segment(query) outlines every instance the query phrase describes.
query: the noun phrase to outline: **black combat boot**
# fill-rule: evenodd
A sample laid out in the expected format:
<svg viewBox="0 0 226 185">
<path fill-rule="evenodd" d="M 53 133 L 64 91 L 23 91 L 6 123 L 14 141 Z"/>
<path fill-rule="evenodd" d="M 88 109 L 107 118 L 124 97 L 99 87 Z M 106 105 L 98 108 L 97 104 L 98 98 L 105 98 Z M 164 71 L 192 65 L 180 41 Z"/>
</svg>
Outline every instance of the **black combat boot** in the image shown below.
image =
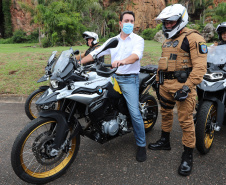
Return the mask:
<svg viewBox="0 0 226 185">
<path fill-rule="evenodd" d="M 189 148 L 185 146 L 184 147 L 184 152 L 182 154 L 182 160 L 180 165 L 178 169 L 178 173 L 183 176 L 187 176 L 190 175 L 192 169 L 193 157 L 193 148 Z"/>
<path fill-rule="evenodd" d="M 161 138 L 155 143 L 150 143 L 148 146 L 149 149 L 154 150 L 171 150 L 170 141 L 170 134 L 171 133 L 162 131 Z"/>
</svg>

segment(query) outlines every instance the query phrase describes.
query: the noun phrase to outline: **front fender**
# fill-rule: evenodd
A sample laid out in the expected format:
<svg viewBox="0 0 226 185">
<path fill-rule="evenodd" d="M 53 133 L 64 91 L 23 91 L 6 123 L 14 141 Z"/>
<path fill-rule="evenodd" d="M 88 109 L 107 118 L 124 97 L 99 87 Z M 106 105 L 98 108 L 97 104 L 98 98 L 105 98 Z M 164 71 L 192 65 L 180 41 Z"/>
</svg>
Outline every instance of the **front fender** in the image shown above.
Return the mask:
<svg viewBox="0 0 226 185">
<path fill-rule="evenodd" d="M 223 123 L 224 119 L 224 105 L 220 100 L 215 97 L 205 96 L 207 97 L 205 97 L 200 101 L 199 105 L 200 105 L 205 101 L 211 101 L 216 103 L 217 105 L 217 118 L 216 123 L 217 121 L 217 126 L 220 126 L 221 127 Z M 198 110 L 199 112 L 199 109 Z"/>
<path fill-rule="evenodd" d="M 35 105 L 41 105 L 46 104 L 51 102 L 55 102 L 59 100 L 57 100 L 57 94 L 58 96 L 59 92 L 53 92 L 49 90 L 51 89 L 47 89 L 38 99 L 35 103 L 37 104 Z"/>
<path fill-rule="evenodd" d="M 40 117 L 48 118 L 52 118 L 56 120 L 58 124 L 57 123 L 56 133 L 56 137 L 54 141 L 54 148 L 58 150 L 64 142 L 68 133 L 68 132 L 70 128 L 70 124 L 73 124 L 69 122 L 68 123 L 67 119 L 69 115 L 70 114 L 57 110 L 47 110 L 49 111 L 44 111 L 39 113 Z M 81 126 L 76 118 L 74 118 L 72 119 L 75 125 L 75 129 L 70 139 L 71 139 L 78 134 L 79 134 L 82 129 Z"/>
<path fill-rule="evenodd" d="M 198 83 L 197 88 L 202 90 L 205 91 L 210 92 L 214 92 L 222 90 L 224 90 L 225 86 L 224 88 L 224 81 L 211 82 L 204 80 L 199 84 Z"/>
</svg>

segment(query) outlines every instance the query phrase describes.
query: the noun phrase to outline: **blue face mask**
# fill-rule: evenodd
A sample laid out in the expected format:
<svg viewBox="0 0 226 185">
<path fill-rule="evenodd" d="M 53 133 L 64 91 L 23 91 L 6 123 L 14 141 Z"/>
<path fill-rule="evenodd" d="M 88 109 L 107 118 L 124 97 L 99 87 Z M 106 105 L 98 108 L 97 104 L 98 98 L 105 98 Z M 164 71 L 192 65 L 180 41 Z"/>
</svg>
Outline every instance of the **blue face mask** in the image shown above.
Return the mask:
<svg viewBox="0 0 226 185">
<path fill-rule="evenodd" d="M 134 24 L 128 23 L 123 23 L 123 27 L 122 30 L 125 34 L 129 34 L 132 33 L 134 26 Z"/>
</svg>

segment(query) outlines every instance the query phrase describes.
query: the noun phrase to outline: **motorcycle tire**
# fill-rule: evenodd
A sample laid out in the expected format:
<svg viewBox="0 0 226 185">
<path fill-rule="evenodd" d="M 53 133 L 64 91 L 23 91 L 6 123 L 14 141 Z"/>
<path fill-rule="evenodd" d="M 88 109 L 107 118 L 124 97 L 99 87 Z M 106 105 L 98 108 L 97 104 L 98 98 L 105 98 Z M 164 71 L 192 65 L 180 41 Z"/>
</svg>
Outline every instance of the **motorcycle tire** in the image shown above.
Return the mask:
<svg viewBox="0 0 226 185">
<path fill-rule="evenodd" d="M 216 104 L 215 106 L 214 102 L 208 101 L 204 101 L 200 106 L 197 113 L 196 130 L 196 147 L 198 151 L 202 154 L 207 154 L 210 150 L 213 143 L 214 137 L 214 129 L 213 124 L 217 123 L 216 122 L 217 110 Z"/>
<path fill-rule="evenodd" d="M 25 127 L 19 134 L 15 140 L 12 148 L 11 157 L 11 164 L 14 171 L 19 178 L 26 182 L 36 184 L 44 184 L 49 182 L 63 175 L 76 158 L 79 149 L 80 143 L 80 136 L 78 133 L 69 143 L 69 144 L 59 151 L 59 153 L 55 156 L 51 156 L 49 152 L 55 138 L 55 126 L 58 124 L 57 121 L 52 118 L 44 118 L 40 117 L 33 120 L 28 124 Z M 70 128 L 69 134 L 71 133 L 73 128 Z M 66 139 L 68 139 L 68 135 Z"/>
<path fill-rule="evenodd" d="M 38 114 L 42 109 L 37 106 L 36 105 L 35 103 L 38 99 L 45 91 L 44 89 L 38 89 L 34 91 L 28 96 L 27 100 L 26 98 L 25 107 L 25 112 L 27 116 L 30 120 L 32 120 L 38 117 Z M 60 103 L 58 100 L 58 102 L 54 104 L 54 109 L 52 106 L 51 109 L 59 110 L 60 108 Z M 50 109 L 45 109 L 48 110 Z"/>
<path fill-rule="evenodd" d="M 143 108 L 143 106 L 147 106 L 149 107 L 145 108 L 147 112 L 147 119 L 142 120 L 144 121 L 145 132 L 148 133 L 154 126 L 156 122 L 158 115 L 158 105 L 156 100 L 152 95 L 146 94 L 141 98 L 140 102 Z M 144 111 L 141 111 L 141 114 L 143 114 L 142 112 Z"/>
</svg>

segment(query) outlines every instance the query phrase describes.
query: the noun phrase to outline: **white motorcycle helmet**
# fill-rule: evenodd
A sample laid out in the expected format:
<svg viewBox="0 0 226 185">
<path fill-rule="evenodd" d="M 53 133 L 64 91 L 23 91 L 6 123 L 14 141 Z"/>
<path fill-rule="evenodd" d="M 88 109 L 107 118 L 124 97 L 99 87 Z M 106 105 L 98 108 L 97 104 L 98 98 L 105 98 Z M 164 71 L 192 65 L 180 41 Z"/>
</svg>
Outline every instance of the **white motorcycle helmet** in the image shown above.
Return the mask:
<svg viewBox="0 0 226 185">
<path fill-rule="evenodd" d="M 92 45 L 93 46 L 97 44 L 98 42 L 99 44 L 99 39 L 97 34 L 93 32 L 85 31 L 83 34 L 83 38 L 86 39 L 87 43 L 87 47 L 88 45 L 88 40 L 89 38 L 93 38 Z"/>
<path fill-rule="evenodd" d="M 155 20 L 161 20 L 163 24 L 163 32 L 166 38 L 168 39 L 173 37 L 174 36 L 182 29 L 187 25 L 188 21 L 188 16 L 187 9 L 183 6 L 180 4 L 173 4 L 163 9 L 162 11 Z M 177 21 L 176 25 L 171 29 L 170 30 L 165 27 L 164 21 Z"/>
<path fill-rule="evenodd" d="M 223 22 L 221 23 L 217 26 L 216 31 L 218 34 L 219 41 L 220 40 L 222 40 L 222 33 L 225 32 L 226 32 L 226 22 Z"/>
</svg>

